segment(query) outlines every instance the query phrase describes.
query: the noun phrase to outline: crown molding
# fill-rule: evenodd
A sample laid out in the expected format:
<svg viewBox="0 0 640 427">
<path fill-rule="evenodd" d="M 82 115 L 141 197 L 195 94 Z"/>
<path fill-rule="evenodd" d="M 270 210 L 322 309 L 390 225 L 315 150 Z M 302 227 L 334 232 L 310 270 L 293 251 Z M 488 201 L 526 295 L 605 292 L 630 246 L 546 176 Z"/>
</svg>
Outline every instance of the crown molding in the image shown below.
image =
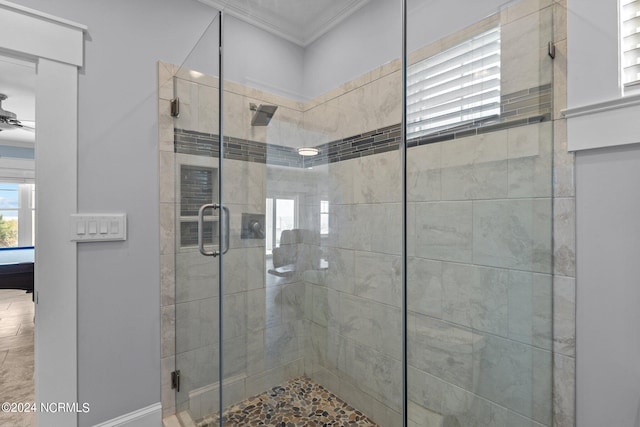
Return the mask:
<svg viewBox="0 0 640 427">
<path fill-rule="evenodd" d="M 216 0 L 197 0 L 203 3 L 218 10 L 222 10 L 232 16 L 304 48 L 312 43 L 369 2 L 371 0 L 354 0 L 335 13 L 330 16 L 322 22 L 316 27 L 311 29 L 309 33 L 304 34 L 300 34 L 292 28 L 285 28 L 280 24 L 271 19 L 245 7 L 241 4 L 232 3 L 228 1 Z"/>
</svg>

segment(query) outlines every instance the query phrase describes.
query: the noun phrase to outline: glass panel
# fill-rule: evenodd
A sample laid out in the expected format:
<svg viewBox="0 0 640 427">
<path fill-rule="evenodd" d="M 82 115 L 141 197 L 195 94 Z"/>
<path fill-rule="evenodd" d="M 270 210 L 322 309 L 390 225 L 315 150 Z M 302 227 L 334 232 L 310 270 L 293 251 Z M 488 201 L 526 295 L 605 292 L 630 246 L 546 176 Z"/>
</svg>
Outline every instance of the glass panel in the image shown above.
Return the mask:
<svg viewBox="0 0 640 427">
<path fill-rule="evenodd" d="M 412 135 L 412 116 L 408 117 L 407 165 L 408 257 L 407 261 L 408 331 L 408 417 L 410 425 L 495 426 L 552 425 L 552 209 L 553 97 L 552 60 L 547 54 L 547 43 L 552 39 L 552 7 L 537 1 L 510 2 L 502 7 L 499 1 L 478 2 L 472 9 L 466 2 L 446 2 L 436 5 L 417 0 L 408 0 L 408 68 L 434 63 L 420 72 L 438 76 L 441 56 L 448 55 L 448 65 L 461 70 L 450 93 L 456 95 L 449 100 L 421 92 L 422 87 L 407 88 L 408 99 L 423 99 L 422 111 L 437 111 L 430 99 L 472 110 L 476 104 L 467 105 L 458 95 L 457 84 L 461 80 L 469 91 L 461 98 L 482 98 L 486 75 L 491 72 L 498 106 L 490 115 L 456 119 L 425 132 Z M 490 51 L 477 39 L 488 34 L 499 38 L 491 43 L 500 49 Z M 471 63 L 490 67 L 478 71 Z"/>
<path fill-rule="evenodd" d="M 175 356 L 175 371 L 180 373 L 179 390 L 175 390 L 175 409 L 183 423 L 202 420 L 205 414 L 211 414 L 218 410 L 220 389 L 219 360 L 219 257 L 202 256 L 198 248 L 198 232 L 202 232 L 205 250 L 219 250 L 219 210 L 205 210 L 203 231 L 198 229 L 198 212 L 201 206 L 218 202 L 219 176 L 218 81 L 217 76 L 219 21 L 216 10 L 211 9 L 212 21 L 186 59 L 180 64 L 160 64 L 160 100 L 168 115 L 171 99 L 179 99 L 179 116 L 166 118 L 170 125 L 161 126 L 161 151 L 166 143 L 169 149 L 161 152 L 160 173 L 165 175 L 161 181 L 161 209 L 164 213 L 163 232 L 173 234 L 173 248 L 163 248 L 163 283 L 173 281 L 175 285 L 174 304 L 163 307 L 163 322 L 175 322 L 175 342 L 169 344 L 170 335 L 164 338 L 163 357 L 170 359 Z M 166 129 L 170 135 L 162 134 Z"/>
<path fill-rule="evenodd" d="M 402 92 L 400 61 L 400 2 L 361 1 L 339 2 L 330 0 L 295 2 L 246 2 L 247 14 L 241 18 L 225 16 L 224 105 L 225 151 L 223 157 L 223 202 L 231 211 L 231 249 L 223 256 L 225 304 L 223 362 L 226 370 L 223 392 L 226 425 L 249 425 L 265 418 L 268 424 L 319 425 L 325 424 L 346 425 L 357 418 L 358 425 L 402 426 L 401 231 L 402 209 L 400 135 Z M 253 219 L 263 224 L 264 233 L 246 232 Z M 265 20 L 279 27 L 277 34 L 265 30 Z"/>
</svg>

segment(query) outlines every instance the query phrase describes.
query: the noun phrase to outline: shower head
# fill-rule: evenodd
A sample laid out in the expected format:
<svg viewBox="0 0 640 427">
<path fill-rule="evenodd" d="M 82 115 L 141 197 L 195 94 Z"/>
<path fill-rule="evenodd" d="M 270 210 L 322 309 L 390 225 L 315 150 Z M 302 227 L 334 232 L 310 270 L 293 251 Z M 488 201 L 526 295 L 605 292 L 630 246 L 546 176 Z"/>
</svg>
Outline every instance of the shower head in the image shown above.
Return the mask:
<svg viewBox="0 0 640 427">
<path fill-rule="evenodd" d="M 251 102 L 250 109 L 255 112 L 252 119 L 251 124 L 253 126 L 267 126 L 275 113 L 278 107 L 273 105 L 261 105 L 257 106 Z"/>
</svg>

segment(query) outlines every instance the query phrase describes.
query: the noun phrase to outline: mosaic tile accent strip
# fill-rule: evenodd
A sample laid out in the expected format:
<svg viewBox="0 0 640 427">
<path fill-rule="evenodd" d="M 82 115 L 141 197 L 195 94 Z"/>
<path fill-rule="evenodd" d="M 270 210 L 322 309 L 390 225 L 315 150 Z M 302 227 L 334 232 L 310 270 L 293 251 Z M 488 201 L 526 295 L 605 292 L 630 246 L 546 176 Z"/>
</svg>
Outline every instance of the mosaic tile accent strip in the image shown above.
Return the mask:
<svg viewBox="0 0 640 427">
<path fill-rule="evenodd" d="M 218 134 L 213 134 L 205 133 L 189 130 L 174 128 L 174 152 L 178 153 L 202 156 L 207 157 L 219 157 L 219 152 L 218 148 L 219 138 Z"/>
<path fill-rule="evenodd" d="M 343 139 L 319 145 L 315 147 L 319 149 L 320 154 L 316 156 L 305 158 L 303 167 L 310 167 L 328 163 L 332 163 L 365 156 L 382 153 L 399 149 L 401 138 L 401 124 L 394 125 L 353 136 Z"/>
<path fill-rule="evenodd" d="M 501 97 L 501 117 L 509 119 L 528 117 L 532 115 L 548 115 L 552 114 L 553 90 L 551 83 L 509 94 Z"/>
<path fill-rule="evenodd" d="M 304 168 L 376 154 L 399 149 L 401 138 L 401 123 L 316 146 L 320 152 L 318 156 L 304 158 L 298 154 L 295 148 L 272 144 L 268 144 L 232 137 L 225 137 L 224 146 L 225 158 L 237 160 L 300 168 Z M 407 140 L 408 148 L 502 130 L 550 120 L 552 115 L 552 105 L 553 91 L 551 83 L 501 96 L 501 114 L 493 117 L 484 118 L 423 136 Z M 180 129 L 174 129 L 174 150 L 178 153 L 215 157 L 219 156 L 218 143 L 219 139 L 218 135 Z"/>
<path fill-rule="evenodd" d="M 265 426 L 293 427 L 304 426 L 356 426 L 379 427 L 371 419 L 336 396 L 323 387 L 305 377 L 295 378 L 280 386 L 275 387 L 261 394 L 243 401 L 233 406 L 226 411 L 223 418 L 223 426 L 228 427 Z M 219 427 L 218 419 L 215 415 L 196 421 L 197 427 Z"/>
</svg>

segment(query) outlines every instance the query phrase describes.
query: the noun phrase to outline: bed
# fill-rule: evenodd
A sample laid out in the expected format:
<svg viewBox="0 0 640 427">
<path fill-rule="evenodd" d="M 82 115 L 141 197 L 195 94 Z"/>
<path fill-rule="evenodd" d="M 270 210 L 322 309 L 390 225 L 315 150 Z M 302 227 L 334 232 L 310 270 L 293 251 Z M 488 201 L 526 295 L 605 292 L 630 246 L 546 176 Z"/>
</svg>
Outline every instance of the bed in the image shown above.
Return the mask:
<svg viewBox="0 0 640 427">
<path fill-rule="evenodd" d="M 33 292 L 34 288 L 34 247 L 18 247 L 14 248 L 0 248 L 0 289 L 20 289 L 29 292 Z"/>
</svg>

